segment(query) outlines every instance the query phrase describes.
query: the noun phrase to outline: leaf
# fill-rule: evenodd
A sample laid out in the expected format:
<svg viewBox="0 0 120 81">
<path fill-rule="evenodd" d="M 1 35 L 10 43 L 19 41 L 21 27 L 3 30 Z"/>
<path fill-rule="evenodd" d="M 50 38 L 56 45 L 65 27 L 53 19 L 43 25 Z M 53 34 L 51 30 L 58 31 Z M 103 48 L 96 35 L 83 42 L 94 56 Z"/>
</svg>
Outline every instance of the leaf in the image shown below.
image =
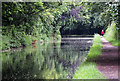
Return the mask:
<svg viewBox="0 0 120 81">
<path fill-rule="evenodd" d="M 10 19 L 8 20 L 13 21 L 13 18 L 11 17 L 8 18 Z"/>
</svg>

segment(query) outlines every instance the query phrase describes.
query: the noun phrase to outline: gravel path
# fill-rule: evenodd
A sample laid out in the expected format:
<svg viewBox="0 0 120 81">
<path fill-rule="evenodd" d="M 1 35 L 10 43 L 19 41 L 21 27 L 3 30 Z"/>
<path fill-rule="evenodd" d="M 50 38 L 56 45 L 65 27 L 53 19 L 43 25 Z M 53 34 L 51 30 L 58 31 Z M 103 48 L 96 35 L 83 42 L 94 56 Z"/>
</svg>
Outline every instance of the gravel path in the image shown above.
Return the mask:
<svg viewBox="0 0 120 81">
<path fill-rule="evenodd" d="M 103 46 L 102 51 L 103 49 L 102 53 L 96 62 L 98 65 L 97 67 L 100 72 L 108 79 L 118 79 L 118 47 L 114 46 L 112 46 L 112 44 L 105 40 L 104 37 L 101 37 L 101 41 L 102 39 L 103 43 L 102 42 Z"/>
</svg>

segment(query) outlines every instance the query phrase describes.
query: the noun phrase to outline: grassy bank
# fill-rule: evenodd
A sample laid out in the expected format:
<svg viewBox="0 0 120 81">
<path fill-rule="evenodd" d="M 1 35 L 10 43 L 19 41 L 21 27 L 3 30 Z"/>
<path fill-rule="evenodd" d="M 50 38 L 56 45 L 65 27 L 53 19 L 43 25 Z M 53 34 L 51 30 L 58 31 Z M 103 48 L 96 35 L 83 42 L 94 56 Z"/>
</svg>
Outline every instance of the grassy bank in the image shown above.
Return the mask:
<svg viewBox="0 0 120 81">
<path fill-rule="evenodd" d="M 101 47 L 102 49 L 102 42 L 100 38 L 100 35 L 96 34 L 95 35 L 93 41 L 93 45 L 92 45 L 90 50 L 87 56 L 87 57 L 86 61 L 82 64 L 81 65 L 76 71 L 76 73 L 75 73 L 73 78 L 76 79 L 105 79 L 105 77 L 98 71 L 96 63 L 94 62 L 98 57 L 101 53 L 102 51 Z"/>
<path fill-rule="evenodd" d="M 94 37 L 93 41 L 93 45 L 92 45 L 90 50 L 89 51 L 88 55 L 87 56 L 87 61 L 95 61 L 93 60 L 97 59 L 97 57 L 101 54 L 102 50 L 101 47 L 102 49 L 102 42 L 100 36 L 101 35 L 95 34 Z"/>
<path fill-rule="evenodd" d="M 119 41 L 120 37 L 118 37 L 119 35 L 118 31 L 119 32 L 117 29 L 116 23 L 112 22 L 112 24 L 108 26 L 108 27 L 104 36 L 106 40 L 110 42 L 110 44 L 111 42 L 113 46 L 120 46 L 120 39 Z"/>
</svg>

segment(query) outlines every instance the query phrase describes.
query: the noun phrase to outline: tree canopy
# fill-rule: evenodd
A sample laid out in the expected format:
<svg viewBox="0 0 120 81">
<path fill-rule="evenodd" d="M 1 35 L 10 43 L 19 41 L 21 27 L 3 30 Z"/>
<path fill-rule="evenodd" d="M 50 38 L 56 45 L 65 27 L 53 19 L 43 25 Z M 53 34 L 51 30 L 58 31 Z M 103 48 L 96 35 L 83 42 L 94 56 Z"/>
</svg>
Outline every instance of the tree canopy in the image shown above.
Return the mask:
<svg viewBox="0 0 120 81">
<path fill-rule="evenodd" d="M 22 45 L 26 46 L 27 45 L 32 44 L 32 42 L 33 40 L 42 41 L 59 40 L 61 37 L 61 35 L 76 34 L 88 34 L 101 33 L 99 32 L 103 29 L 106 30 L 109 24 L 110 25 L 113 20 L 115 24 L 116 22 L 116 28 L 119 32 L 119 14 L 120 4 L 115 2 L 70 2 L 3 2 L 2 5 L 2 38 L 3 40 L 2 45 L 3 49 L 14 47 L 18 47 Z"/>
</svg>

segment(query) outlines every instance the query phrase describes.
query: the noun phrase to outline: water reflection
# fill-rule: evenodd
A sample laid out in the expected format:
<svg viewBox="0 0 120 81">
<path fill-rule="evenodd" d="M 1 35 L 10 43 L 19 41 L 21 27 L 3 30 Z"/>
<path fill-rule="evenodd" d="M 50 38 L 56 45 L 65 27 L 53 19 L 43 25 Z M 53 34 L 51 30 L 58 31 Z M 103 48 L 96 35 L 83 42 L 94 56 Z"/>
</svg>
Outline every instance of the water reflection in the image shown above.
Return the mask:
<svg viewBox="0 0 120 81">
<path fill-rule="evenodd" d="M 9 52 L 6 52 L 2 53 L 2 78 L 5 79 L 61 79 L 72 78 L 73 73 L 74 75 L 75 70 L 85 59 L 89 49 L 92 44 L 93 43 L 86 43 L 90 40 L 81 39 L 83 40 L 78 39 L 76 40 L 63 39 L 61 43 L 48 43 L 40 44 L 36 46 L 31 46 L 21 49 Z"/>
</svg>

